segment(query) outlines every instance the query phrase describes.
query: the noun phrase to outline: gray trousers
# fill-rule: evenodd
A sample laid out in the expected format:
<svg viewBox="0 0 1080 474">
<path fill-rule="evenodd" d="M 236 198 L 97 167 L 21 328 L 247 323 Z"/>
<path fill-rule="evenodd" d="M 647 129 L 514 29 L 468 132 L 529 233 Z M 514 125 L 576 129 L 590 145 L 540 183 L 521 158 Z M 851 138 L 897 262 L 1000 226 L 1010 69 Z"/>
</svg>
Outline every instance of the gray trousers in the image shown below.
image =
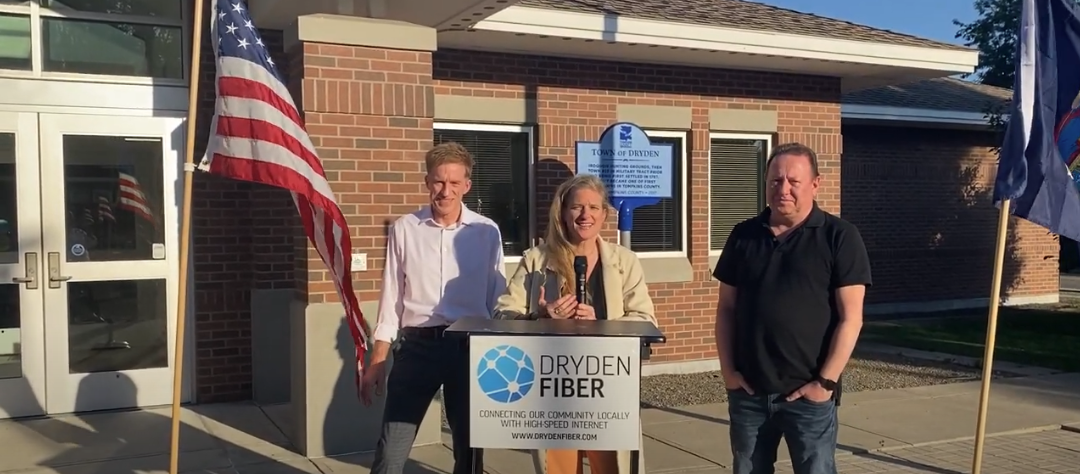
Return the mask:
<svg viewBox="0 0 1080 474">
<path fill-rule="evenodd" d="M 399 342 L 394 352 L 393 367 L 388 377 L 385 409 L 383 414 L 382 431 L 371 472 L 375 474 L 402 474 L 404 470 L 419 427 L 436 393 L 443 386 L 443 402 L 451 432 L 455 464 L 453 474 L 482 474 L 482 453 L 476 450 L 478 470 L 472 471 L 473 451 L 469 447 L 469 371 L 466 365 L 468 358 L 465 341 L 461 339 L 443 337 L 442 331 L 431 328 L 416 329 L 406 328 L 399 333 Z"/>
</svg>

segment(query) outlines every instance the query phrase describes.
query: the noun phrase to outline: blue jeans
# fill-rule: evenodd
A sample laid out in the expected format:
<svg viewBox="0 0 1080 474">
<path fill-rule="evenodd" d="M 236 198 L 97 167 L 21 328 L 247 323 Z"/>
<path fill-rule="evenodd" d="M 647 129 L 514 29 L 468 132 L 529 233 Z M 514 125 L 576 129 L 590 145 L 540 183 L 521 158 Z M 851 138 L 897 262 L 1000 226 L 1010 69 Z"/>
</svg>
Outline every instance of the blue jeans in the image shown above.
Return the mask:
<svg viewBox="0 0 1080 474">
<path fill-rule="evenodd" d="M 837 408 L 835 400 L 822 403 L 801 399 L 791 402 L 785 401 L 786 395 L 774 394 L 759 394 L 751 395 L 742 390 L 728 391 L 731 446 L 734 460 L 733 474 L 773 474 L 781 437 L 786 440 L 795 474 L 837 474 L 835 459 L 838 429 Z"/>
</svg>

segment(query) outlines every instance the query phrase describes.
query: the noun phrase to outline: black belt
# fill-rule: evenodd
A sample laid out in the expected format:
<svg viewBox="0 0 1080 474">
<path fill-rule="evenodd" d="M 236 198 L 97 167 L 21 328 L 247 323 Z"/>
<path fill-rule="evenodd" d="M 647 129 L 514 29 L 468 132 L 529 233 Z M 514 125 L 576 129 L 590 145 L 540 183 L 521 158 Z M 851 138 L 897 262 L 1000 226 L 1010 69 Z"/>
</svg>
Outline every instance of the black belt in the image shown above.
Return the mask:
<svg viewBox="0 0 1080 474">
<path fill-rule="evenodd" d="M 442 338 L 444 332 L 449 326 L 442 326 L 420 327 L 407 327 L 400 329 L 400 333 L 406 337 L 421 339 L 435 339 Z"/>
</svg>

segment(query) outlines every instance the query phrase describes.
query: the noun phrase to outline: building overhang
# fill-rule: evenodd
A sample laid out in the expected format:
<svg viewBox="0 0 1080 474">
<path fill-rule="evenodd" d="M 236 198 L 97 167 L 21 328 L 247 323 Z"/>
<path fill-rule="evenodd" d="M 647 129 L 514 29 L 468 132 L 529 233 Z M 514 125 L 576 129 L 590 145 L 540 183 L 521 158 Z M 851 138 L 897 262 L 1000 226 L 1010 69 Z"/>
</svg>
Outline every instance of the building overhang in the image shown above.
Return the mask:
<svg viewBox="0 0 1080 474">
<path fill-rule="evenodd" d="M 987 129 L 991 124 L 990 118 L 986 113 L 900 107 L 851 104 L 841 104 L 841 116 L 843 123 L 855 125 L 863 124 L 868 125 L 923 126 L 932 127 L 964 129 Z M 1008 114 L 1003 114 L 1000 120 L 1008 120 Z"/>
<path fill-rule="evenodd" d="M 394 20 L 430 27 L 440 30 L 459 27 L 450 25 L 472 25 L 507 7 L 516 3 L 520 0 L 305 0 L 249 0 L 249 9 L 253 22 L 261 28 L 283 30 L 289 27 L 300 16 L 314 14 L 332 14 Z"/>
<path fill-rule="evenodd" d="M 754 30 L 725 28 L 692 24 L 516 6 L 510 6 L 470 25 L 448 23 L 450 28 L 439 32 L 439 47 L 572 57 L 617 61 L 778 72 L 841 77 L 844 92 L 972 72 L 978 63 L 978 52 L 974 50 L 955 50 L 837 39 Z"/>
<path fill-rule="evenodd" d="M 978 63 L 978 52 L 974 50 L 948 49 L 829 38 L 758 30 L 729 28 L 607 15 L 517 6 L 517 0 L 304 0 L 250 0 L 249 7 L 254 22 L 262 28 L 286 29 L 302 15 L 331 14 L 395 20 L 433 28 L 438 31 L 438 47 L 641 63 L 663 64 L 839 77 L 845 92 L 973 72 Z"/>
</svg>

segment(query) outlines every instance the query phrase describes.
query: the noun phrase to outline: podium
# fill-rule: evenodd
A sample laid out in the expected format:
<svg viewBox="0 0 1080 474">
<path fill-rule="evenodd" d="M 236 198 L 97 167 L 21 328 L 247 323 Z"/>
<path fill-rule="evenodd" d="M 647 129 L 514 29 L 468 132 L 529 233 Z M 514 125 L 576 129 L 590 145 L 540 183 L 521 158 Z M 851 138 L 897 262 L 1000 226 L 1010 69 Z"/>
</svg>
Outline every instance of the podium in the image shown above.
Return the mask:
<svg viewBox="0 0 1080 474">
<path fill-rule="evenodd" d="M 631 451 L 631 472 L 637 474 L 641 447 L 640 402 L 641 361 L 648 358 L 650 344 L 663 343 L 666 339 L 656 326 L 646 321 L 594 320 L 506 320 L 467 318 L 453 323 L 445 332 L 445 337 L 463 337 L 468 352 L 470 449 L 568 449 L 610 451 Z M 473 473 L 482 472 L 482 457 L 474 453 Z"/>
</svg>

